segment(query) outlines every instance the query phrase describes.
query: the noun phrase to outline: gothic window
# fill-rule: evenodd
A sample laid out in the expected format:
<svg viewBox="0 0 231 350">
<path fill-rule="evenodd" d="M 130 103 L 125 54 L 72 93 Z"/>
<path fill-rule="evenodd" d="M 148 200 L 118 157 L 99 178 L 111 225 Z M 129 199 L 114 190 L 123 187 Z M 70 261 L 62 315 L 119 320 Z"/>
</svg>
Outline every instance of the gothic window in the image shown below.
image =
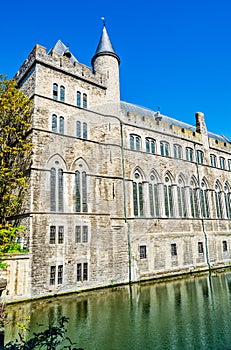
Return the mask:
<svg viewBox="0 0 231 350">
<path fill-rule="evenodd" d="M 187 147 L 186 150 L 186 160 L 192 162 L 193 160 L 193 149 L 191 147 Z"/>
<path fill-rule="evenodd" d="M 139 172 L 137 171 L 135 171 L 133 181 L 133 210 L 134 216 L 138 216 L 141 217 L 144 215 L 143 200 L 143 187 L 142 178 Z"/>
<path fill-rule="evenodd" d="M 170 155 L 169 150 L 169 144 L 167 142 L 161 141 L 160 144 L 160 152 L 162 156 L 168 156 Z"/>
<path fill-rule="evenodd" d="M 201 183 L 200 196 L 200 200 L 201 216 L 204 218 L 209 218 L 210 214 L 209 207 L 208 190 L 206 187 L 206 184 L 204 180 L 203 179 Z"/>
<path fill-rule="evenodd" d="M 146 259 L 147 258 L 146 249 L 146 245 L 143 245 L 139 247 L 140 251 L 140 259 Z"/>
<path fill-rule="evenodd" d="M 140 136 L 132 134 L 130 136 L 130 148 L 131 150 L 135 150 L 140 151 L 141 147 L 141 140 Z"/>
<path fill-rule="evenodd" d="M 220 169 L 225 169 L 225 158 L 224 157 L 220 157 L 219 159 L 220 163 Z"/>
<path fill-rule="evenodd" d="M 63 210 L 63 170 L 61 169 L 51 168 L 50 177 L 50 210 L 53 211 L 57 211 L 62 212 Z"/>
<path fill-rule="evenodd" d="M 58 100 L 58 84 L 54 83 L 53 86 L 53 98 L 54 100 Z"/>
<path fill-rule="evenodd" d="M 185 217 L 187 216 L 186 207 L 186 202 L 185 185 L 183 179 L 180 177 L 178 181 L 177 191 L 178 203 L 178 213 L 179 217 Z"/>
<path fill-rule="evenodd" d="M 79 91 L 77 91 L 76 97 L 76 101 L 77 107 L 81 107 L 81 92 Z"/>
<path fill-rule="evenodd" d="M 164 193 L 164 197 L 165 209 L 165 213 L 166 217 L 173 217 L 173 198 L 172 185 L 170 179 L 168 175 L 165 176 Z"/>
<path fill-rule="evenodd" d="M 197 151 L 196 155 L 197 153 L 197 160 L 198 164 L 203 164 L 204 162 L 204 155 L 202 151 L 198 150 Z"/>
<path fill-rule="evenodd" d="M 181 159 L 182 157 L 182 147 L 178 145 L 174 144 L 173 148 L 174 154 L 174 158 L 178 158 Z"/>
<path fill-rule="evenodd" d="M 63 102 L 65 101 L 65 87 L 64 86 L 60 86 L 60 101 Z"/>
<path fill-rule="evenodd" d="M 214 154 L 210 154 L 210 165 L 213 167 L 217 167 L 217 160 L 215 155 Z"/>
<path fill-rule="evenodd" d="M 57 132 L 57 117 L 54 113 L 52 116 L 52 132 Z"/>
<path fill-rule="evenodd" d="M 61 117 L 59 119 L 59 132 L 60 134 L 64 134 L 64 119 L 65 118 Z"/>
<path fill-rule="evenodd" d="M 85 108 L 86 110 L 87 106 L 87 94 L 84 93 L 83 96 L 83 108 Z"/>
<path fill-rule="evenodd" d="M 151 138 L 147 138 L 145 139 L 146 145 L 146 152 L 149 153 L 155 154 L 155 140 Z"/>
<path fill-rule="evenodd" d="M 198 218 L 199 216 L 199 211 L 198 202 L 199 204 L 198 197 L 199 191 L 194 180 L 192 179 L 190 182 L 190 190 L 189 188 L 190 194 L 190 204 L 191 216 L 194 218 Z"/>
<path fill-rule="evenodd" d="M 75 173 L 75 190 L 76 208 L 76 212 L 87 212 L 87 179 L 86 172 L 81 170 L 80 172 L 78 169 Z"/>
<path fill-rule="evenodd" d="M 223 217 L 222 204 L 222 193 L 220 185 L 218 181 L 215 184 L 215 190 L 214 194 L 215 196 L 215 200 L 216 214 L 217 218 L 221 218 Z"/>
<path fill-rule="evenodd" d="M 152 174 L 150 175 L 149 186 L 149 199 L 150 211 L 150 215 L 153 217 L 158 217 L 159 215 L 159 199 L 158 186 L 156 178 L 154 174 Z"/>
<path fill-rule="evenodd" d="M 224 186 L 224 193 L 225 205 L 226 217 L 229 219 L 231 219 L 231 194 L 229 186 L 226 183 Z"/>
</svg>

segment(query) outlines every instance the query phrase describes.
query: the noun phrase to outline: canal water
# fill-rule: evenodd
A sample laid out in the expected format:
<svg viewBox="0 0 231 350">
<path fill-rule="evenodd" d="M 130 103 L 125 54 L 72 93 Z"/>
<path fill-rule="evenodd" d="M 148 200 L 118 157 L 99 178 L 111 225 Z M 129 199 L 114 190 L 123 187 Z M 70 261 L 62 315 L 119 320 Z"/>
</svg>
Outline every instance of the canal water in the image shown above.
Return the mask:
<svg viewBox="0 0 231 350">
<path fill-rule="evenodd" d="M 68 330 L 67 334 L 77 345 L 85 350 L 194 350 L 231 350 L 231 271 L 224 272 L 201 276 L 191 276 L 186 278 L 156 283 L 150 283 L 114 288 L 86 293 L 27 303 L 23 303 L 7 306 L 8 322 L 5 335 L 5 341 L 15 338 L 17 331 L 16 323 L 23 321 L 24 317 L 30 316 L 29 326 L 32 331 L 38 331 L 49 323 L 54 324 L 60 316 L 69 317 Z M 42 325 L 39 329 L 38 324 Z"/>
</svg>

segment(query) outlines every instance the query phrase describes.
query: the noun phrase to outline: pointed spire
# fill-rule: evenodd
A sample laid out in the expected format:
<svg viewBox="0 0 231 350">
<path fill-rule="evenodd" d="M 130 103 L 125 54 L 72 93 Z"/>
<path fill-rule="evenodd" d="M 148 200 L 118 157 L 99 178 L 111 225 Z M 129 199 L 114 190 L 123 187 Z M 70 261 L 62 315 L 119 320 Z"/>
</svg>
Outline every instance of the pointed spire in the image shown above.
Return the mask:
<svg viewBox="0 0 231 350">
<path fill-rule="evenodd" d="M 99 43 L 96 50 L 95 54 L 92 59 L 92 63 L 93 65 L 94 61 L 98 56 L 103 55 L 110 55 L 115 57 L 118 61 L 120 64 L 120 59 L 118 55 L 115 52 L 109 37 L 108 33 L 106 29 L 105 23 L 105 19 L 106 18 L 102 17 L 103 23 L 103 29 Z"/>
</svg>

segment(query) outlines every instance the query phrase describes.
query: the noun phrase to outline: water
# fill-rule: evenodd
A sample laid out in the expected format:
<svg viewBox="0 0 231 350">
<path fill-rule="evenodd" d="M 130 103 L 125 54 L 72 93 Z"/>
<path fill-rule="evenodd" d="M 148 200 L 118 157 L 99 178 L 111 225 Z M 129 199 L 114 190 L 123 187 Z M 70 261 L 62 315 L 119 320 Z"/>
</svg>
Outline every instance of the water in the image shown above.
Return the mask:
<svg viewBox="0 0 231 350">
<path fill-rule="evenodd" d="M 64 315 L 70 318 L 68 325 L 68 336 L 85 350 L 146 350 L 150 349 L 154 350 L 195 350 L 231 350 L 231 271 L 200 277 L 192 277 L 166 282 L 145 284 L 99 291 L 81 295 L 77 294 L 71 296 L 7 306 L 8 318 L 11 322 L 6 328 L 6 340 L 13 338 L 17 332 L 15 325 L 18 321 L 22 320 L 25 315 L 31 316 L 29 327 L 34 331 L 38 331 L 37 323 L 45 325 L 49 322 L 54 323 L 60 316 Z"/>
</svg>

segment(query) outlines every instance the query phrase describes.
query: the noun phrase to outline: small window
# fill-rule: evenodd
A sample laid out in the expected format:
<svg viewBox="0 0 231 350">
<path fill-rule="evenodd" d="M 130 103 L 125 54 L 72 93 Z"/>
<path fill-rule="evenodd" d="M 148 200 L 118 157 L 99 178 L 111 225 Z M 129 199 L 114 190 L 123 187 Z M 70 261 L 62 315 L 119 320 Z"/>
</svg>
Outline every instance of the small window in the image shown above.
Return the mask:
<svg viewBox="0 0 231 350">
<path fill-rule="evenodd" d="M 225 158 L 223 157 L 221 157 L 219 158 L 220 162 L 220 169 L 225 169 Z"/>
<path fill-rule="evenodd" d="M 87 139 L 87 123 L 84 122 L 83 125 L 83 139 Z"/>
<path fill-rule="evenodd" d="M 173 148 L 174 154 L 174 158 L 176 158 L 181 159 L 182 157 L 182 147 L 178 145 L 174 145 Z"/>
<path fill-rule="evenodd" d="M 52 132 L 57 132 L 57 116 L 56 115 L 52 115 Z"/>
<path fill-rule="evenodd" d="M 88 241 L 88 226 L 83 226 L 82 229 L 82 241 L 83 243 L 87 243 Z"/>
<path fill-rule="evenodd" d="M 63 102 L 65 101 L 65 87 L 64 86 L 60 86 L 60 101 Z"/>
<path fill-rule="evenodd" d="M 81 281 L 82 279 L 82 265 L 83 264 L 79 263 L 77 265 L 77 281 Z"/>
<path fill-rule="evenodd" d="M 79 91 L 77 91 L 76 100 L 77 107 L 81 107 L 81 92 Z"/>
<path fill-rule="evenodd" d="M 222 242 L 223 252 L 227 252 L 228 248 L 227 245 L 227 241 L 225 240 Z"/>
<path fill-rule="evenodd" d="M 55 244 L 56 229 L 56 227 L 54 226 L 50 226 L 50 244 Z"/>
<path fill-rule="evenodd" d="M 76 226 L 75 229 L 75 242 L 77 243 L 81 243 L 81 226 Z"/>
<path fill-rule="evenodd" d="M 80 281 L 87 281 L 88 279 L 88 263 L 86 262 L 82 263 L 78 263 L 77 266 L 77 282 Z"/>
<path fill-rule="evenodd" d="M 76 136 L 77 138 L 81 138 L 81 123 L 82 122 L 78 121 L 76 123 Z"/>
<path fill-rule="evenodd" d="M 86 110 L 87 106 L 87 94 L 84 93 L 83 96 L 83 108 L 85 108 Z"/>
<path fill-rule="evenodd" d="M 203 246 L 203 242 L 198 242 L 198 252 L 199 254 L 203 254 L 204 253 Z"/>
<path fill-rule="evenodd" d="M 192 162 L 193 160 L 193 149 L 189 147 L 187 147 L 186 150 L 186 160 Z"/>
<path fill-rule="evenodd" d="M 198 150 L 197 151 L 197 160 L 198 164 L 203 164 L 204 162 L 204 156 L 202 151 Z"/>
<path fill-rule="evenodd" d="M 213 154 L 211 154 L 210 157 L 210 165 L 213 167 L 217 167 L 217 163 L 216 156 Z"/>
<path fill-rule="evenodd" d="M 56 100 L 58 99 L 58 84 L 54 83 L 53 86 L 53 99 Z"/>
<path fill-rule="evenodd" d="M 84 281 L 88 280 L 88 263 L 83 263 L 83 281 Z"/>
<path fill-rule="evenodd" d="M 231 171 L 231 159 L 228 159 L 228 170 Z"/>
<path fill-rule="evenodd" d="M 174 244 L 171 244 L 171 256 L 177 256 L 177 248 L 176 243 L 172 243 Z"/>
<path fill-rule="evenodd" d="M 63 244 L 64 238 L 64 226 L 59 226 L 58 229 L 58 242 L 59 244 Z"/>
<path fill-rule="evenodd" d="M 50 269 L 50 285 L 55 285 L 55 278 L 56 270 L 56 266 L 51 266 Z"/>
<path fill-rule="evenodd" d="M 144 245 L 140 246 L 140 259 L 146 259 L 147 255 L 146 257 L 146 247 L 147 246 Z"/>
<path fill-rule="evenodd" d="M 58 265 L 58 284 L 62 284 L 63 282 L 63 265 Z"/>
<path fill-rule="evenodd" d="M 64 134 L 64 119 L 65 118 L 61 117 L 59 119 L 59 132 L 60 134 Z"/>
</svg>

